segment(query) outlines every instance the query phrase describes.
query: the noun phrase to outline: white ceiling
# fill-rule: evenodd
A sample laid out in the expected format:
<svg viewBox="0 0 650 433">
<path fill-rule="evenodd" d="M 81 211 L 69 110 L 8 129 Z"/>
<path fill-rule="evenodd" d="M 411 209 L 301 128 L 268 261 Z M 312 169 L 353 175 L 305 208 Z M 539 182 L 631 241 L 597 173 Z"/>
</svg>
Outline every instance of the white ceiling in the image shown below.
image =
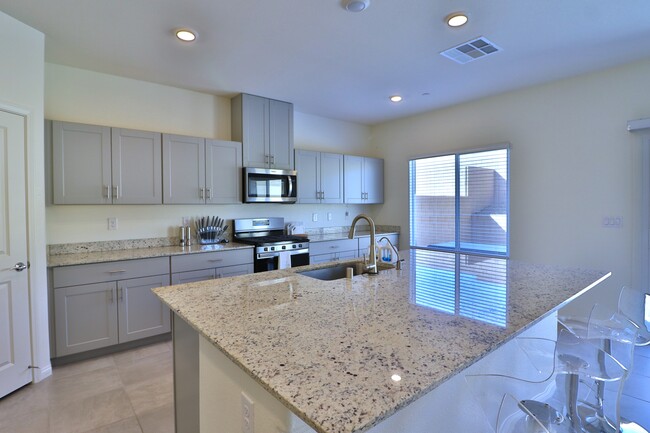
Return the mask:
<svg viewBox="0 0 650 433">
<path fill-rule="evenodd" d="M 650 57 L 650 0 L 372 0 L 369 8 L 361 13 L 347 13 L 337 0 L 0 0 L 0 10 L 46 34 L 46 61 L 226 96 L 244 92 L 292 102 L 298 111 L 344 120 L 372 124 L 522 87 Z M 446 49 L 482 35 L 504 50 L 462 66 L 438 54 Z M 470 14 L 470 23 L 459 29 L 448 28 L 442 20 L 447 14 L 462 9 Z M 188 26 L 199 32 L 199 39 L 189 46 L 174 39 L 172 29 Z M 398 104 L 389 103 L 389 95 L 402 94 L 405 100 Z"/>
</svg>

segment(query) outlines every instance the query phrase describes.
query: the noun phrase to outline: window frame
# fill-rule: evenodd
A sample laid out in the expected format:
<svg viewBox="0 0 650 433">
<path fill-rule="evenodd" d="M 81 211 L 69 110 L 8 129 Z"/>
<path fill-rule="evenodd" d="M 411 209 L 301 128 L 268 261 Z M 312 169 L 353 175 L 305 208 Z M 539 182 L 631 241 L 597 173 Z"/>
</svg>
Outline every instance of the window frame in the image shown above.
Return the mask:
<svg viewBox="0 0 650 433">
<path fill-rule="evenodd" d="M 510 210 L 511 184 L 511 171 L 510 166 L 512 145 L 508 142 L 504 142 L 476 148 L 471 148 L 452 151 L 444 151 L 423 155 L 414 156 L 408 159 L 409 197 L 409 249 L 419 249 L 489 257 L 510 259 L 510 238 L 511 216 Z M 460 222 L 460 174 L 460 157 L 463 155 L 493 151 L 498 150 L 506 150 L 507 159 L 506 168 L 506 212 L 507 216 L 506 227 L 505 253 L 497 253 L 461 247 L 460 236 L 461 225 Z M 414 218 L 412 211 L 412 184 L 411 163 L 416 160 L 440 157 L 454 156 L 455 160 L 454 183 L 455 181 L 454 211 L 455 213 L 454 218 L 455 232 L 454 247 L 447 247 L 439 246 L 435 247 L 412 245 L 412 241 Z"/>
</svg>

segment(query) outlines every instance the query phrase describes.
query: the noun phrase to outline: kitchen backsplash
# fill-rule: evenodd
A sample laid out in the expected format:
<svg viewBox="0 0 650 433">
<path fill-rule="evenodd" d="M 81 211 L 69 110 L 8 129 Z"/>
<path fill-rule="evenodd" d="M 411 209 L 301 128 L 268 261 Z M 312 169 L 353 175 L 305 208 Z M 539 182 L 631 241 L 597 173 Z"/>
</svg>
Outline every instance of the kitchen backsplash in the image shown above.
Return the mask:
<svg viewBox="0 0 650 433">
<path fill-rule="evenodd" d="M 137 239 L 131 239 L 108 241 L 69 243 L 48 245 L 48 254 L 53 255 L 82 253 L 121 250 L 128 249 L 151 248 L 157 247 L 176 246 L 180 245 L 180 239 L 177 235 L 176 237 L 168 237 Z M 336 226 L 334 227 L 306 228 L 307 235 L 317 235 L 343 233 L 347 234 L 351 226 Z M 401 227 L 392 225 L 377 225 L 376 228 L 378 232 L 399 232 Z M 366 226 L 357 226 L 358 233 L 363 234 Z"/>
</svg>

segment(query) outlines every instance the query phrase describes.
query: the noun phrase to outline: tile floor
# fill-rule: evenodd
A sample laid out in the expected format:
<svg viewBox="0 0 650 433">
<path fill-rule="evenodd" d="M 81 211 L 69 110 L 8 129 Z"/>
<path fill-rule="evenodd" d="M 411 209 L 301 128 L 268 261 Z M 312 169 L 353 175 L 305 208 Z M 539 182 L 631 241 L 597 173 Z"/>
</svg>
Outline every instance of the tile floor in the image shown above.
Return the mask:
<svg viewBox="0 0 650 433">
<path fill-rule="evenodd" d="M 0 433 L 174 433 L 173 404 L 173 379 L 171 342 L 163 342 L 93 359 L 54 368 L 52 376 L 37 384 L 31 384 L 5 397 L 0 400 Z"/>
<path fill-rule="evenodd" d="M 633 367 L 629 376 L 626 382 L 621 400 L 621 414 L 625 417 L 637 423 L 649 431 L 650 431 L 650 345 L 643 347 L 639 347 L 635 349 L 635 357 Z"/>
<path fill-rule="evenodd" d="M 173 408 L 173 383 L 171 342 L 165 342 L 55 368 L 52 376 L 40 383 L 29 385 L 0 400 L 0 433 L 174 433 Z M 650 346 L 636 349 L 634 367 L 626 385 L 621 404 L 622 414 L 650 431 Z"/>
</svg>

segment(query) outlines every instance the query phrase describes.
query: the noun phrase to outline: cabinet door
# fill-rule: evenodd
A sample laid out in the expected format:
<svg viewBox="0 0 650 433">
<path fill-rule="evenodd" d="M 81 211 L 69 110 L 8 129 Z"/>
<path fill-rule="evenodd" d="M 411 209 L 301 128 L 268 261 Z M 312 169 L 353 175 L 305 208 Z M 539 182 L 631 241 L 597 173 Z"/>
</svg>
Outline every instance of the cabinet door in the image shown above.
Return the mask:
<svg viewBox="0 0 650 433">
<path fill-rule="evenodd" d="M 339 203 L 343 203 L 343 154 L 325 153 L 320 153 L 320 181 L 322 194 L 322 198 L 321 202 L 330 204 Z"/>
<path fill-rule="evenodd" d="M 206 155 L 206 203 L 219 204 L 223 204 L 242 203 L 242 198 L 241 186 L 242 182 L 242 144 L 238 142 L 226 141 L 221 141 L 206 139 L 205 149 Z"/>
<path fill-rule="evenodd" d="M 337 256 L 337 253 L 329 253 L 327 254 L 310 255 L 310 264 L 317 264 L 335 261 Z"/>
<path fill-rule="evenodd" d="M 193 282 L 210 280 L 216 278 L 215 269 L 204 269 L 202 270 L 173 273 L 172 276 L 172 285 L 183 284 Z"/>
<path fill-rule="evenodd" d="M 363 184 L 362 180 L 363 172 L 363 157 L 348 155 L 344 155 L 344 199 L 345 203 L 364 203 L 363 197 L 364 197 L 362 188 Z"/>
<path fill-rule="evenodd" d="M 296 170 L 298 174 L 298 179 L 297 202 L 311 204 L 320 203 L 320 180 L 321 176 L 320 153 L 318 152 L 302 150 L 296 150 L 295 153 Z"/>
<path fill-rule="evenodd" d="M 111 128 L 112 177 L 112 199 L 114 204 L 162 204 L 162 160 L 161 137 L 160 133 Z"/>
<path fill-rule="evenodd" d="M 223 278 L 241 275 L 246 275 L 252 273 L 254 269 L 253 264 L 245 264 L 241 265 L 237 265 L 233 266 L 221 267 L 216 269 L 216 278 Z"/>
<path fill-rule="evenodd" d="M 243 164 L 247 167 L 269 167 L 269 115 L 270 101 L 266 98 L 245 94 L 242 95 L 241 124 L 241 132 L 243 148 Z"/>
<path fill-rule="evenodd" d="M 169 274 L 157 276 L 117 281 L 118 295 L 119 342 L 121 343 L 160 334 L 170 332 L 170 311 L 151 290 L 152 288 L 169 285 Z"/>
<path fill-rule="evenodd" d="M 117 322 L 117 309 L 116 286 L 115 281 L 64 288 L 54 289 L 56 357 L 63 356 L 116 344 L 118 343 Z"/>
<path fill-rule="evenodd" d="M 270 167 L 280 169 L 292 169 L 294 165 L 293 162 L 293 104 L 274 100 L 270 100 L 269 129 L 269 143 Z"/>
<path fill-rule="evenodd" d="M 53 167 L 53 204 L 111 204 L 111 162 L 110 131 L 109 127 L 54 121 L 52 125 Z"/>
<path fill-rule="evenodd" d="M 201 138 L 163 134 L 163 203 L 168 204 L 205 204 L 205 139 Z"/>
<path fill-rule="evenodd" d="M 363 178 L 363 187 L 365 194 L 365 203 L 372 204 L 383 203 L 384 199 L 383 197 L 384 185 L 384 163 L 383 159 L 365 157 L 364 159 Z"/>
</svg>

